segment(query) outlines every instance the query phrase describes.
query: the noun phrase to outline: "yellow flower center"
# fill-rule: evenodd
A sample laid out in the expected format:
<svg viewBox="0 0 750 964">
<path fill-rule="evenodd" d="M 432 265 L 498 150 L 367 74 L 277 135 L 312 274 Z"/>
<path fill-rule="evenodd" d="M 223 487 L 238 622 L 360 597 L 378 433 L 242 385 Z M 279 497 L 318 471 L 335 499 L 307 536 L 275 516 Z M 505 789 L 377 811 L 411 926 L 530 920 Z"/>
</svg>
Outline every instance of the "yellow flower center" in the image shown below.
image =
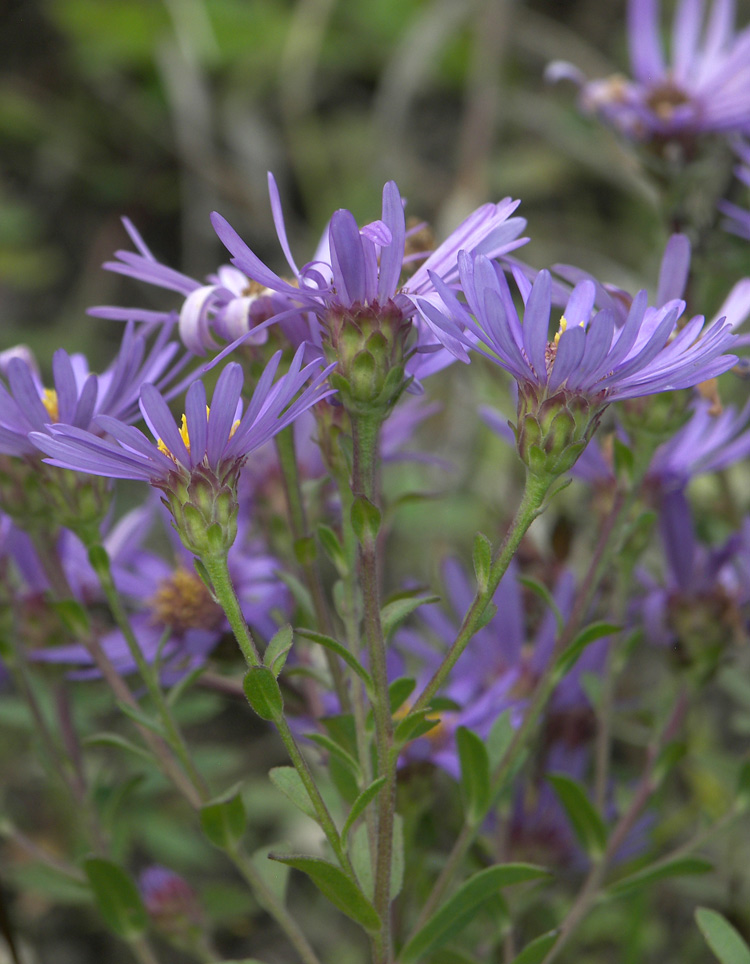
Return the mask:
<svg viewBox="0 0 750 964">
<path fill-rule="evenodd" d="M 59 422 L 59 408 L 57 392 L 53 389 L 44 389 L 41 398 L 42 403 L 49 415 L 52 422 Z"/>
<path fill-rule="evenodd" d="M 161 581 L 155 593 L 149 601 L 153 622 L 170 626 L 175 633 L 182 633 L 189 629 L 214 629 L 221 625 L 223 617 L 222 611 L 212 598 L 206 587 L 196 573 L 180 567 L 175 570 L 169 577 Z"/>
<path fill-rule="evenodd" d="M 181 438 L 188 452 L 191 453 L 191 446 L 187 424 L 186 415 L 182 413 L 181 422 L 181 426 L 179 432 Z M 157 446 L 159 451 L 167 456 L 175 462 L 179 461 L 168 448 L 160 437 L 157 441 Z M 229 438 L 234 435 L 240 423 L 240 419 L 236 419 L 231 428 Z M 210 417 L 210 407 L 206 404 L 206 415 L 207 421 Z"/>
<path fill-rule="evenodd" d="M 553 339 L 553 343 L 555 347 L 558 345 L 562 334 L 566 331 L 568 322 L 564 315 L 560 320 L 558 332 L 555 335 Z"/>
</svg>

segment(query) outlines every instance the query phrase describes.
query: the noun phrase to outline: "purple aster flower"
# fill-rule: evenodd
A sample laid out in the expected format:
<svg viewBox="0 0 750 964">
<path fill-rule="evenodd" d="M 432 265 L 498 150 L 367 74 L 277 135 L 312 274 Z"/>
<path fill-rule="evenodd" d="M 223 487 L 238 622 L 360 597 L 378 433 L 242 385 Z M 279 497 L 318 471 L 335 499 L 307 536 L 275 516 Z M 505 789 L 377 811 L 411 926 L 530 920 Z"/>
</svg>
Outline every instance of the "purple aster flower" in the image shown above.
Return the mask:
<svg viewBox="0 0 750 964">
<path fill-rule="evenodd" d="M 45 461 L 63 467 L 107 477 L 143 480 L 162 488 L 175 473 L 187 478 L 201 467 L 217 472 L 227 471 L 227 465 L 240 465 L 251 452 L 262 445 L 315 403 L 333 392 L 325 382 L 332 366 L 322 370 L 319 359 L 302 368 L 302 353 L 299 349 L 288 372 L 272 383 L 282 355 L 278 351 L 262 374 L 244 414 L 240 398 L 243 386 L 243 376 L 240 364 L 230 363 L 220 374 L 209 409 L 202 381 L 194 382 L 188 391 L 182 427 L 178 429 L 163 397 L 154 385 L 143 385 L 140 402 L 141 411 L 156 441 L 152 442 L 141 432 L 113 417 L 103 415 L 96 418 L 96 426 L 110 435 L 114 441 L 104 439 L 71 425 L 56 425 L 50 429 L 50 435 L 33 434 L 33 442 L 51 457 Z M 315 371 L 312 381 L 295 401 L 295 396 Z"/>
<path fill-rule="evenodd" d="M 147 342 L 150 326 L 138 331 L 131 321 L 126 327 L 121 345 L 114 362 L 100 375 L 90 373 L 86 359 L 81 354 L 71 355 L 59 348 L 52 357 L 53 387 L 45 388 L 39 376 L 36 364 L 22 353 L 15 352 L 6 363 L 7 386 L 0 378 L 0 453 L 18 456 L 37 454 L 37 449 L 28 437 L 33 432 L 49 434 L 49 424 L 62 422 L 81 430 L 91 430 L 97 416 L 107 416 L 124 423 L 134 422 L 139 415 L 138 399 L 143 384 L 152 383 L 164 393 L 189 360 L 188 355 L 176 358 L 180 346 L 170 340 L 170 326 L 163 327 L 149 349 Z M 166 394 L 169 399 L 179 388 L 178 384 Z"/>
<path fill-rule="evenodd" d="M 227 265 L 220 266 L 214 274 L 209 275 L 205 284 L 158 262 L 128 218 L 123 218 L 123 224 L 138 252 L 119 250 L 114 254 L 118 260 L 104 263 L 104 269 L 177 293 L 184 299 L 179 310 L 161 311 L 103 306 L 90 308 L 87 313 L 95 317 L 123 321 L 134 320 L 155 323 L 178 324 L 179 333 L 186 347 L 195 354 L 202 355 L 208 350 L 215 351 L 220 347 L 212 335 L 233 343 L 242 336 L 254 344 L 264 344 L 268 336 L 265 323 L 270 317 L 280 315 L 290 305 L 271 291 L 251 281 L 237 269 Z"/>
<path fill-rule="evenodd" d="M 606 406 L 613 401 L 690 387 L 724 372 L 736 362 L 736 356 L 723 354 L 736 340 L 723 320 L 706 327 L 702 316 L 694 317 L 675 333 L 677 322 L 685 307 L 682 301 L 669 301 L 658 308 L 648 307 L 646 291 L 640 291 L 633 300 L 624 323 L 618 327 L 615 313 L 607 308 L 595 313 L 596 285 L 587 279 L 574 286 L 555 336 L 550 342 L 551 282 L 549 272 L 541 271 L 531 286 L 523 276 L 516 277 L 525 306 L 523 324 L 519 317 L 503 270 L 484 257 L 459 254 L 460 277 L 467 304 L 462 303 L 451 288 L 434 279 L 443 300 L 443 310 L 425 301 L 422 305 L 438 331 L 447 331 L 446 347 L 458 341 L 481 352 L 515 377 L 518 385 L 518 422 L 515 429 L 519 451 L 526 464 L 545 474 L 557 475 L 570 468 L 591 437 Z"/>
<path fill-rule="evenodd" d="M 191 932 L 200 932 L 204 918 L 196 893 L 183 877 L 162 866 L 152 865 L 144 870 L 140 875 L 138 884 L 144 904 L 149 915 L 158 928 L 173 937 L 187 936 Z"/>
<path fill-rule="evenodd" d="M 629 0 L 627 24 L 633 80 L 617 75 L 603 80 L 587 81 L 579 69 L 570 64 L 560 62 L 549 65 L 547 75 L 551 79 L 571 78 L 580 88 L 581 105 L 585 111 L 593 113 L 628 137 L 640 141 L 689 140 L 700 135 L 750 132 L 750 28 L 734 33 L 734 0 L 714 0 L 707 15 L 703 0 L 680 0 L 675 9 L 668 60 L 661 37 L 659 0 Z"/>
<path fill-rule="evenodd" d="M 524 219 L 511 217 L 519 203 L 508 198 L 497 204 L 486 204 L 475 211 L 433 252 L 405 255 L 406 232 L 403 201 L 395 183 L 391 181 L 384 186 L 381 219 L 360 228 L 351 212 L 344 209 L 335 212 L 313 260 L 300 269 L 294 261 L 287 239 L 278 191 L 273 179 L 269 174 L 269 187 L 274 220 L 281 245 L 294 279 L 294 285 L 274 273 L 255 255 L 223 217 L 214 213 L 212 220 L 217 233 L 232 255 L 232 263 L 248 277 L 281 295 L 295 301 L 310 319 L 308 341 L 321 346 L 325 330 L 337 315 L 385 314 L 395 318 L 397 324 L 416 320 L 421 348 L 432 354 L 442 347 L 418 317 L 420 309 L 417 300 L 435 297 L 432 275 L 438 275 L 447 285 L 457 282 L 457 254 L 462 249 L 496 258 L 514 250 L 527 240 L 518 237 L 526 223 Z M 404 264 L 423 256 L 425 260 L 402 285 Z M 421 374 L 426 374 L 440 364 L 434 360 L 417 365 Z"/>
</svg>

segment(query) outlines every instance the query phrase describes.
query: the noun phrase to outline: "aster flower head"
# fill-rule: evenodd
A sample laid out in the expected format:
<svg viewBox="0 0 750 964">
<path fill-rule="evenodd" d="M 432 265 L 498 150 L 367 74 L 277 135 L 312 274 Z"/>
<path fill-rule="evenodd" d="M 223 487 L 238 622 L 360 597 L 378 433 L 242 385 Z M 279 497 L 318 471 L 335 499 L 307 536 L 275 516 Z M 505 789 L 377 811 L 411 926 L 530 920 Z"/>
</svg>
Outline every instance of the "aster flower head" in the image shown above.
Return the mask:
<svg viewBox="0 0 750 964">
<path fill-rule="evenodd" d="M 203 383 L 196 380 L 188 390 L 182 425 L 178 428 L 163 396 L 152 384 L 143 386 L 140 402 L 141 412 L 156 442 L 152 441 L 137 429 L 107 415 L 96 418 L 97 427 L 111 435 L 111 441 L 69 425 L 53 426 L 50 435 L 32 433 L 33 442 L 48 455 L 51 464 L 97 475 L 147 481 L 162 491 L 186 548 L 198 555 L 226 551 L 236 536 L 237 478 L 247 456 L 292 422 L 296 417 L 333 391 L 325 383 L 331 368 L 322 369 L 320 359 L 302 367 L 303 346 L 299 348 L 287 373 L 274 380 L 282 354 L 278 351 L 261 375 L 244 415 L 240 399 L 243 386 L 243 373 L 239 364 L 230 362 L 219 376 L 209 408 Z M 312 379 L 300 395 L 295 398 L 312 374 Z"/>
<path fill-rule="evenodd" d="M 515 378 L 518 385 L 518 421 L 514 429 L 521 457 L 533 471 L 555 477 L 572 466 L 591 437 L 606 406 L 613 401 L 690 387 L 729 369 L 737 359 L 724 353 L 735 341 L 729 325 L 720 320 L 704 330 L 704 317 L 696 315 L 675 334 L 677 322 L 685 308 L 683 301 L 670 301 L 658 308 L 648 307 L 645 290 L 634 297 L 623 325 L 618 326 L 613 310 L 595 311 L 596 285 L 587 279 L 574 286 L 555 335 L 550 341 L 551 279 L 547 270 L 538 273 L 532 287 L 522 275 L 516 276 L 525 308 L 522 324 L 502 269 L 481 255 L 473 258 L 463 253 L 459 256 L 460 277 L 467 304 L 462 303 L 451 288 L 434 279 L 445 305 L 441 311 L 428 303 L 422 304 L 438 331 L 446 331 L 451 341 L 462 340 L 467 347 L 475 347 Z"/>
<path fill-rule="evenodd" d="M 351 212 L 343 208 L 334 213 L 312 261 L 298 268 L 289 247 L 277 186 L 269 174 L 269 191 L 276 230 L 292 275 L 292 282 L 272 272 L 252 251 L 219 213 L 211 216 L 215 230 L 232 255 L 232 264 L 256 283 L 297 305 L 309 321 L 305 338 L 338 362 L 336 376 L 341 390 L 347 390 L 353 403 L 393 404 L 405 375 L 426 374 L 451 360 L 422 318 L 417 298 L 437 297 L 431 280 L 433 273 L 449 284 L 457 282 L 457 253 L 464 249 L 499 258 L 527 241 L 518 237 L 526 222 L 512 215 L 518 203 L 506 198 L 498 204 L 487 204 L 474 211 L 435 251 L 406 253 L 408 233 L 405 223 L 404 202 L 394 181 L 384 185 L 381 218 L 360 228 Z M 405 345 L 412 326 L 417 328 L 417 349 L 442 354 L 442 361 L 422 364 Z M 423 258 L 423 263 L 404 281 L 404 266 Z"/>
<path fill-rule="evenodd" d="M 734 0 L 715 0 L 707 11 L 704 0 L 680 0 L 675 9 L 669 55 L 665 51 L 661 36 L 659 0 L 629 0 L 627 22 L 632 79 L 617 75 L 602 80 L 588 81 L 574 65 L 559 62 L 549 65 L 548 76 L 554 80 L 565 77 L 579 84 L 582 109 L 595 114 L 629 138 L 644 142 L 691 141 L 701 135 L 743 133 L 750 131 L 750 27 L 734 33 Z"/>
</svg>

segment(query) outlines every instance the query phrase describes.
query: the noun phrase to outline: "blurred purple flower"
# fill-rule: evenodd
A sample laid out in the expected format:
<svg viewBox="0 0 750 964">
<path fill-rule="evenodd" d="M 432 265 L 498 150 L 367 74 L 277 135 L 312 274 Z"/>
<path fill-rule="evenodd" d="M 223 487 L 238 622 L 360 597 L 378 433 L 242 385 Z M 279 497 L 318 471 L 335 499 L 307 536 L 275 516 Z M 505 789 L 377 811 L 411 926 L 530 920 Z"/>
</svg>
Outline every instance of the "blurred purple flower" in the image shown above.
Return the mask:
<svg viewBox="0 0 750 964">
<path fill-rule="evenodd" d="M 660 5 L 658 0 L 629 0 L 627 21 L 632 81 L 618 74 L 602 80 L 588 81 L 579 69 L 569 63 L 555 62 L 547 68 L 547 77 L 552 80 L 568 79 L 579 85 L 581 106 L 586 112 L 593 113 L 626 136 L 638 141 L 689 140 L 700 135 L 750 132 L 750 28 L 734 33 L 734 0 L 714 0 L 706 18 L 704 0 L 680 0 L 675 8 L 669 58 L 665 54 L 660 25 Z"/>
<path fill-rule="evenodd" d="M 15 350 L 5 365 L 7 387 L 0 379 L 0 452 L 16 456 L 36 454 L 38 450 L 28 437 L 33 432 L 49 434 L 48 424 L 65 423 L 83 431 L 93 431 L 97 417 L 109 417 L 127 425 L 139 418 L 138 399 L 142 386 L 147 383 L 160 389 L 169 398 L 185 384 L 169 386 L 190 359 L 187 355 L 175 359 L 180 347 L 170 340 L 171 326 L 162 327 L 150 349 L 146 340 L 152 329 L 149 325 L 138 330 L 131 321 L 126 327 L 121 345 L 114 362 L 100 375 L 90 373 L 84 355 L 70 355 L 61 347 L 53 356 L 53 389 L 44 388 L 33 359 Z"/>
</svg>

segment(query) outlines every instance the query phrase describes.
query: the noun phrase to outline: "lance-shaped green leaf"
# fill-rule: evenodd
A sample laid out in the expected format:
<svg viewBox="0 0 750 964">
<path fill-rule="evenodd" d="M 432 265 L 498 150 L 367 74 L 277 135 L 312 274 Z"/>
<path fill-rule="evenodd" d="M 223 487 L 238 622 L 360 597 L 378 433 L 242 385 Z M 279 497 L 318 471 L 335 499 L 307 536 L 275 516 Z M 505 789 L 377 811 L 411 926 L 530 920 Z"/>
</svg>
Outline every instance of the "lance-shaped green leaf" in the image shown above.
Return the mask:
<svg viewBox="0 0 750 964">
<path fill-rule="evenodd" d="M 530 577 L 521 576 L 518 581 L 525 587 L 529 589 L 541 598 L 554 615 L 558 634 L 564 630 L 565 621 L 559 608 L 548 588 L 538 581 Z"/>
<path fill-rule="evenodd" d="M 344 824 L 341 834 L 342 843 L 345 843 L 349 833 L 356 820 L 360 817 L 367 807 L 376 797 L 386 781 L 386 777 L 380 777 L 363 790 L 358 796 L 354 802 Z"/>
<path fill-rule="evenodd" d="M 269 772 L 269 777 L 271 781 L 297 808 L 317 822 L 317 816 L 307 791 L 298 772 L 292 766 L 281 766 L 272 768 Z"/>
<path fill-rule="evenodd" d="M 160 721 L 141 710 L 136 706 L 117 700 L 116 703 L 121 712 L 140 725 L 163 737 L 166 735 L 163 726 Z"/>
<path fill-rule="evenodd" d="M 166 695 L 166 700 L 170 707 L 175 706 L 181 698 L 197 681 L 206 670 L 208 666 L 204 665 L 198 667 L 186 674 L 176 683 L 170 688 Z"/>
<path fill-rule="evenodd" d="M 362 823 L 351 836 L 350 853 L 353 866 L 361 887 L 366 896 L 372 900 L 374 892 L 374 874 L 372 865 L 367 826 Z M 401 814 L 394 814 L 393 835 L 390 887 L 390 899 L 394 900 L 398 895 L 403 884 L 404 868 L 404 843 L 403 820 Z"/>
<path fill-rule="evenodd" d="M 292 645 L 293 639 L 293 634 L 292 627 L 287 624 L 279 629 L 269 642 L 263 657 L 263 664 L 272 671 L 275 677 L 278 677 L 283 668 Z"/>
<path fill-rule="evenodd" d="M 622 627 L 608 622 L 597 622 L 590 625 L 580 632 L 556 660 L 555 672 L 559 678 L 564 677 L 574 666 L 584 651 L 590 644 L 599 639 L 619 632 Z"/>
<path fill-rule="evenodd" d="M 388 639 L 395 630 L 408 616 L 422 605 L 435 603 L 440 601 L 440 597 L 435 595 L 420 595 L 418 591 L 409 591 L 400 594 L 386 603 L 381 609 L 381 624 L 384 637 Z"/>
<path fill-rule="evenodd" d="M 393 715 L 402 707 L 414 690 L 416 686 L 416 679 L 408 677 L 400 677 L 393 681 L 389 686 L 389 700 L 391 712 Z"/>
<path fill-rule="evenodd" d="M 336 653 L 360 678 L 368 689 L 372 690 L 372 679 L 367 671 L 356 658 L 343 644 L 331 637 L 305 628 L 299 628 L 294 631 L 299 635 Z"/>
<path fill-rule="evenodd" d="M 490 540 L 483 533 L 478 532 L 475 537 L 473 548 L 473 565 L 479 591 L 485 592 L 489 584 L 490 573 L 492 565 L 492 548 Z"/>
<path fill-rule="evenodd" d="M 512 724 L 511 710 L 507 710 L 496 719 L 491 728 L 487 741 L 487 749 L 491 770 L 498 766 L 510 745 L 515 731 Z"/>
<path fill-rule="evenodd" d="M 333 529 L 322 523 L 317 526 L 317 534 L 320 542 L 325 552 L 336 568 L 338 572 L 342 577 L 348 575 L 349 567 L 347 559 L 340 541 Z"/>
<path fill-rule="evenodd" d="M 487 748 L 483 740 L 476 733 L 461 725 L 456 732 L 456 738 L 461 770 L 461 785 L 467 822 L 473 827 L 483 819 L 490 805 L 490 768 Z"/>
<path fill-rule="evenodd" d="M 204 833 L 211 843 L 221 849 L 231 849 L 237 844 L 244 834 L 246 826 L 246 816 L 243 802 L 237 785 L 204 805 L 200 811 L 200 821 Z"/>
<path fill-rule="evenodd" d="M 697 923 L 706 941 L 713 952 L 722 964 L 750 964 L 750 949 L 739 933 L 719 912 L 706 908 L 698 908 L 695 915 Z"/>
<path fill-rule="evenodd" d="M 335 740 L 325 734 L 315 733 L 308 733 L 307 738 L 329 752 L 334 756 L 351 771 L 354 776 L 358 778 L 360 774 L 360 767 L 358 761 L 343 747 Z"/>
<path fill-rule="evenodd" d="M 154 763 L 154 759 L 148 750 L 133 743 L 119 734 L 114 732 L 104 731 L 85 738 L 81 741 L 85 745 L 100 745 L 113 746 L 125 750 L 146 760 L 150 763 Z"/>
<path fill-rule="evenodd" d="M 551 931 L 537 937 L 524 947 L 522 951 L 513 959 L 512 964 L 541 964 L 557 940 L 559 931 Z"/>
<path fill-rule="evenodd" d="M 340 868 L 329 862 L 320 858 L 304 855 L 281 855 L 271 854 L 270 858 L 304 872 L 330 902 L 345 914 L 358 923 L 369 932 L 374 933 L 378 931 L 381 923 L 380 918 L 371 903 L 353 881 Z"/>
<path fill-rule="evenodd" d="M 379 532 L 381 521 L 381 513 L 377 506 L 363 496 L 359 496 L 352 502 L 351 513 L 351 522 L 354 532 L 360 543 L 374 542 Z"/>
<path fill-rule="evenodd" d="M 249 703 L 258 716 L 267 721 L 273 721 L 279 719 L 283 712 L 283 698 L 276 678 L 273 672 L 266 666 L 253 666 L 247 672 L 243 681 L 243 689 Z"/>
<path fill-rule="evenodd" d="M 84 861 L 84 869 L 101 915 L 109 929 L 124 940 L 132 940 L 143 934 L 148 925 L 148 916 L 137 887 L 129 875 L 118 865 L 102 858 L 91 857 Z"/>
<path fill-rule="evenodd" d="M 607 890 L 607 895 L 615 897 L 642 887 L 648 886 L 659 880 L 672 877 L 702 874 L 713 870 L 713 865 L 707 860 L 696 857 L 684 857 L 651 865 L 616 881 Z"/>
<path fill-rule="evenodd" d="M 451 939 L 471 921 L 485 903 L 502 887 L 548 876 L 548 872 L 541 868 L 526 864 L 505 864 L 487 868 L 473 875 L 434 913 L 424 925 L 408 942 L 399 956 L 400 964 L 411 964 L 422 959 L 431 950 Z"/>
<path fill-rule="evenodd" d="M 599 856 L 605 851 L 607 839 L 607 830 L 602 818 L 591 802 L 584 789 L 574 780 L 564 774 L 550 774 L 546 777 L 552 785 L 565 811 L 576 836 L 585 850 L 593 856 Z"/>
<path fill-rule="evenodd" d="M 405 744 L 427 733 L 439 724 L 441 720 L 433 718 L 435 710 L 429 707 L 414 713 L 410 713 L 399 722 L 394 733 L 394 739 L 397 744 Z"/>
</svg>

